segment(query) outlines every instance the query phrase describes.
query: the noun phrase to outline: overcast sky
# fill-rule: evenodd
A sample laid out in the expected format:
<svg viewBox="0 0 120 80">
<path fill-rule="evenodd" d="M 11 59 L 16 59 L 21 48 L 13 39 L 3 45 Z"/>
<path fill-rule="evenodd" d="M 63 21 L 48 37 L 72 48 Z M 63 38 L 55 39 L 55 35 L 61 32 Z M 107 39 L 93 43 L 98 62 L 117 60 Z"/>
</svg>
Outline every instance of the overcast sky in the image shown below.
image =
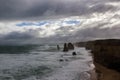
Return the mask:
<svg viewBox="0 0 120 80">
<path fill-rule="evenodd" d="M 118 0 L 6 0 L 0 0 L 0 44 L 16 44 L 35 43 L 52 42 L 57 41 L 61 42 L 74 41 L 80 41 L 103 38 L 120 38 L 120 1 Z"/>
</svg>

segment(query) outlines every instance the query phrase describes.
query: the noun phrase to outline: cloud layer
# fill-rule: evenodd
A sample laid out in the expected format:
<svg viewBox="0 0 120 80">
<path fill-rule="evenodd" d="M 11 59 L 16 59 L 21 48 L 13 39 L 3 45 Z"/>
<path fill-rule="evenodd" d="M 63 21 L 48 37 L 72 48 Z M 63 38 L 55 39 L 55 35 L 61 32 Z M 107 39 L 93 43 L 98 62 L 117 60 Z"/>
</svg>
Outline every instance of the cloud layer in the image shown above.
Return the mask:
<svg viewBox="0 0 120 80">
<path fill-rule="evenodd" d="M 50 42 L 56 42 L 81 41 L 97 39 L 102 38 L 120 38 L 120 20 L 119 22 L 120 16 L 120 1 L 118 0 L 102 0 L 104 1 L 96 0 L 59 0 L 61 1 L 53 0 L 10 0 L 6 2 L 5 0 L 1 0 L 0 3 L 0 21 L 1 19 L 0 26 L 0 44 L 27 44 L 31 43 L 34 44 Z M 44 20 L 47 19 L 49 20 Z"/>
<path fill-rule="evenodd" d="M 50 43 L 65 42 L 70 42 L 83 41 L 97 39 L 116 38 L 120 38 L 120 23 L 119 19 L 115 16 L 111 14 L 106 14 L 105 17 L 97 16 L 97 17 L 95 16 L 88 19 L 82 19 L 78 16 L 74 17 L 59 19 L 55 20 L 36 22 L 38 21 L 32 22 L 34 21 L 23 22 L 19 21 L 15 22 L 8 22 L 7 25 L 5 25 L 6 21 L 5 23 L 1 23 L 2 26 L 5 26 L 3 27 L 1 27 L 0 34 L 0 44 L 38 44 L 52 42 Z M 41 23 L 45 23 L 43 24 L 41 24 Z M 97 18 L 100 17 L 99 19 Z M 39 26 L 39 22 L 40 24 Z"/>
<path fill-rule="evenodd" d="M 0 0 L 0 19 L 3 20 L 7 20 L 11 19 L 15 20 L 32 19 L 30 20 L 35 19 L 35 20 L 38 19 L 55 18 L 57 17 L 74 16 L 79 16 L 77 15 L 81 16 L 83 16 L 81 15 L 86 16 L 90 15 L 94 13 L 105 13 L 106 11 L 110 11 L 115 12 L 116 8 L 117 10 L 116 6 L 107 3 L 115 3 L 120 1 L 118 0 L 106 0 L 102 1 L 96 0 L 10 0 L 6 1 L 4 0 Z"/>
</svg>

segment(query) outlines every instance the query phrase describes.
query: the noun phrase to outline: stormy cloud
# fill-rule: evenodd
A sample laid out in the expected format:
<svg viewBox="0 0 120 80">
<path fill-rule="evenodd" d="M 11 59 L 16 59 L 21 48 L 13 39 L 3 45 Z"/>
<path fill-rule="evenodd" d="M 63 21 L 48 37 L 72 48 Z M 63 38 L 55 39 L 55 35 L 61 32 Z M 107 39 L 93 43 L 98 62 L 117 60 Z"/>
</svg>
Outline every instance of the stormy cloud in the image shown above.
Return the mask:
<svg viewBox="0 0 120 80">
<path fill-rule="evenodd" d="M 115 11 L 116 7 L 115 6 L 106 4 L 106 3 L 110 2 L 114 2 L 113 1 L 114 0 L 106 0 L 102 1 L 96 0 L 59 0 L 61 1 L 57 0 L 10 0 L 6 1 L 4 0 L 0 0 L 0 19 L 3 20 L 10 20 L 8 19 L 16 20 L 33 19 L 40 19 L 51 18 L 60 17 L 77 16 L 84 16 L 91 15 L 91 14 L 96 12 L 101 13 L 103 13 L 107 11 Z M 120 0 L 115 0 L 114 3 L 115 2 L 119 1 Z"/>
<path fill-rule="evenodd" d="M 120 20 L 119 22 L 120 16 L 120 1 L 118 0 L 101 0 L 103 1 L 97 0 L 48 0 L 10 0 L 6 1 L 4 0 L 0 0 L 0 44 L 36 44 L 50 42 L 54 42 L 52 43 L 59 42 L 65 42 L 72 41 L 74 42 L 79 41 L 83 41 L 96 39 L 113 38 L 120 38 Z"/>
</svg>

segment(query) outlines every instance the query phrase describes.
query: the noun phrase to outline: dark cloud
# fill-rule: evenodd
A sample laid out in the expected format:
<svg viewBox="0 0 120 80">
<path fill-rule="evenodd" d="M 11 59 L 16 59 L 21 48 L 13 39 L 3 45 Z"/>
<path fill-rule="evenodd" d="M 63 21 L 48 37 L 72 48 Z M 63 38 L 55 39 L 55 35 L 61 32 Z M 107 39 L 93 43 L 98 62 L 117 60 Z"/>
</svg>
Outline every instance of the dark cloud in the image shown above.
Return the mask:
<svg viewBox="0 0 120 80">
<path fill-rule="evenodd" d="M 95 12 L 102 13 L 109 11 L 115 11 L 116 9 L 116 7 L 114 7 L 111 5 L 99 4 L 95 4 L 94 6 L 90 8 L 91 10 L 91 12 Z"/>
<path fill-rule="evenodd" d="M 10 33 L 6 35 L 5 35 L 3 39 L 9 40 L 20 39 L 30 39 L 35 37 L 30 34 L 26 32 L 21 33 L 19 32 L 12 32 Z"/>
<path fill-rule="evenodd" d="M 34 29 L 29 29 L 24 32 L 21 32 L 17 31 L 19 32 L 14 31 L 4 35 L 0 36 L 0 45 L 6 45 L 4 44 L 8 45 L 11 44 L 13 45 L 18 44 L 22 45 L 20 44 L 37 44 L 51 42 L 51 43 L 66 42 L 73 42 L 82 41 L 91 40 L 99 38 L 120 38 L 120 29 L 119 27 L 120 23 L 110 23 L 110 22 L 108 19 L 107 22 L 103 20 L 100 21 L 90 22 L 89 24 L 87 23 L 86 25 L 70 26 L 62 27 L 62 26 L 55 30 L 55 33 L 56 34 L 52 35 L 45 37 L 45 34 L 49 33 L 50 30 L 47 30 L 43 36 L 44 37 L 40 37 L 40 36 L 39 32 L 40 34 L 43 30 L 44 32 L 44 29 L 39 28 L 32 30 Z M 80 27 L 80 26 L 83 28 L 79 28 L 75 29 L 74 27 Z M 71 31 L 71 30 L 76 30 L 72 32 Z M 87 28 L 84 28 L 85 27 Z"/>
<path fill-rule="evenodd" d="M 109 23 L 105 22 L 107 23 L 97 23 L 99 24 L 93 27 L 89 27 L 84 29 L 81 29 L 77 31 L 76 32 L 73 36 L 75 38 L 79 38 L 75 41 L 83 41 L 88 40 L 101 39 L 105 39 L 118 38 L 119 39 L 120 38 L 120 34 L 119 30 L 120 30 L 119 26 L 120 24 L 115 25 L 111 27 L 109 27 L 111 25 Z M 106 26 L 109 24 L 109 26 L 104 28 L 101 27 Z"/>
<path fill-rule="evenodd" d="M 51 34 L 52 32 L 52 30 L 49 31 L 49 30 L 51 26 L 53 27 L 57 25 L 47 25 L 47 28 L 38 28 L 34 29 L 32 26 L 31 29 L 27 28 L 25 28 L 21 31 L 17 30 L 21 28 L 17 28 L 17 26 L 13 25 L 12 26 L 6 23 L 1 23 L 0 28 L 1 26 L 0 40 L 0 44 L 19 44 L 34 43 L 36 44 L 42 42 L 40 43 L 52 42 L 56 42 L 81 41 L 94 39 L 99 38 L 116 38 L 114 37 L 120 38 L 120 30 L 119 28 L 120 22 L 118 21 L 120 17 L 119 12 L 120 7 L 115 5 L 112 5 L 112 1 L 113 3 L 115 2 L 116 3 L 120 2 L 119 0 L 101 0 L 103 1 L 97 0 L 52 0 L 10 0 L 4 1 L 6 0 L 0 0 L 0 20 L 4 22 L 4 20 L 25 20 L 27 19 L 32 20 L 37 19 L 54 18 L 71 16 L 80 16 L 81 22 L 81 24 L 76 26 L 61 26 L 55 30 L 53 30 L 53 34 Z M 87 20 L 82 22 L 81 16 L 89 19 L 93 19 L 94 21 Z M 5 34 L 1 33 L 4 32 L 4 29 L 8 30 L 11 29 L 11 32 L 6 32 Z M 91 16 L 94 12 L 96 14 L 92 16 Z M 7 29 L 2 27 L 4 26 L 8 28 Z M 97 21 L 96 19 L 103 19 Z M 106 3 L 110 3 L 111 1 L 111 5 Z M 101 14 L 99 16 L 99 13 L 103 13 Z M 17 29 L 12 29 L 12 27 Z M 74 30 L 73 31 L 73 32 L 70 31 Z M 116 19 L 118 20 L 113 20 Z M 11 26 L 9 27 L 6 26 Z M 101 28 L 104 27 L 106 28 Z M 47 29 L 48 27 L 48 31 Z"/>
<path fill-rule="evenodd" d="M 14 45 L 15 44 L 26 44 L 30 43 L 28 44 L 33 43 L 35 42 L 30 41 L 37 38 L 36 34 L 37 36 L 38 34 L 37 30 L 31 30 L 30 28 L 30 30 L 23 32 L 15 31 L 2 35 L 0 35 L 0 45 L 4 44 L 2 45 L 9 44 L 7 45 L 12 44 Z"/>
<path fill-rule="evenodd" d="M 14 19 L 28 19 L 37 18 L 37 19 L 49 17 L 60 16 L 68 16 L 85 15 L 90 15 L 92 13 L 96 12 L 101 13 L 106 11 L 115 9 L 114 6 L 104 4 L 107 3 L 109 1 L 110 3 L 110 0 L 98 1 L 100 0 L 90 0 L 92 1 L 84 0 L 74 0 L 76 1 L 70 0 L 63 0 L 59 1 L 53 0 L 10 0 L 4 1 L 6 0 L 0 0 L 0 18 L 1 20 Z M 89 6 L 94 6 L 90 8 Z M 115 0 L 117 1 L 119 0 Z"/>
</svg>

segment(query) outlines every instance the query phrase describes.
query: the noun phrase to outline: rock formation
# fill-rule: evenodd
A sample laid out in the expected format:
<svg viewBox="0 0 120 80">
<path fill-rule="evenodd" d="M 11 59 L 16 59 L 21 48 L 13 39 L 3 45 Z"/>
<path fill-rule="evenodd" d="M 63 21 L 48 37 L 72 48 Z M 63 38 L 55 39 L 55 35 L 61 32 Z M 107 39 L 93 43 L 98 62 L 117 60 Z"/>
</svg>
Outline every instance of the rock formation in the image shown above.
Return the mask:
<svg viewBox="0 0 120 80">
<path fill-rule="evenodd" d="M 68 50 L 68 48 L 67 43 L 64 43 L 64 45 L 63 52 L 67 52 Z"/>
<path fill-rule="evenodd" d="M 67 52 L 69 50 L 74 50 L 74 45 L 71 43 L 64 43 L 64 45 L 63 52 Z"/>
<path fill-rule="evenodd" d="M 60 48 L 58 44 L 57 46 L 57 50 L 60 50 Z"/>
<path fill-rule="evenodd" d="M 104 40 L 99 40 L 84 42 L 85 45 L 82 45 L 82 47 L 84 46 L 85 48 L 91 50 L 91 51 L 93 58 L 96 69 L 98 76 L 98 80 L 120 80 L 120 39 L 108 39 Z M 78 45 L 81 46 L 80 42 Z"/>
<path fill-rule="evenodd" d="M 72 54 L 73 56 L 77 55 L 76 52 L 73 52 Z"/>
<path fill-rule="evenodd" d="M 70 50 L 74 50 L 74 45 L 72 43 L 68 43 L 68 49 Z"/>
<path fill-rule="evenodd" d="M 85 46 L 89 49 L 91 48 L 93 56 L 95 62 L 102 64 L 102 65 L 112 69 L 114 69 L 120 72 L 120 40 L 112 39 L 109 39 L 105 40 L 98 40 L 90 42 L 87 42 L 89 43 Z"/>
</svg>

